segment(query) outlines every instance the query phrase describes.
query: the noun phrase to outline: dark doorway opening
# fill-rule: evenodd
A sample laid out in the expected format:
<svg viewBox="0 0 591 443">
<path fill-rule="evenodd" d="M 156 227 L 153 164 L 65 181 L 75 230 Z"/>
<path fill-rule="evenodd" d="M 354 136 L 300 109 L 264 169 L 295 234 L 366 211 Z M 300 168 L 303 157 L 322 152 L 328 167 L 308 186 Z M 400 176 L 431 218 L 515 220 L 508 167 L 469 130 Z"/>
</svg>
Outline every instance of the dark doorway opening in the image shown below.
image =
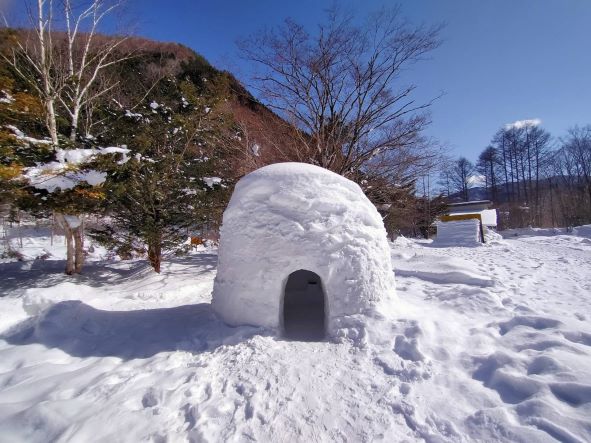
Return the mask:
<svg viewBox="0 0 591 443">
<path fill-rule="evenodd" d="M 316 274 L 310 271 L 304 270 L 298 270 L 289 275 L 288 279 L 285 286 L 283 316 L 285 337 L 290 339 L 304 341 L 322 341 L 325 337 L 325 297 L 323 291 L 320 277 Z"/>
</svg>

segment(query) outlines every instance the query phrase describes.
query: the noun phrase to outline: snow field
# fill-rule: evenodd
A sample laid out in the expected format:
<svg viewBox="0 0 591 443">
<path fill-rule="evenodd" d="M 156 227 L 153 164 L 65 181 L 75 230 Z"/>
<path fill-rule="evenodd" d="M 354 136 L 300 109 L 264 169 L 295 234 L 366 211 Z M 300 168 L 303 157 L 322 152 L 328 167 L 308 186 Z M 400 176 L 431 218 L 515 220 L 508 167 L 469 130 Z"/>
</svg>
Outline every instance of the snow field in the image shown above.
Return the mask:
<svg viewBox="0 0 591 443">
<path fill-rule="evenodd" d="M 37 236 L 35 247 L 48 249 L 53 255 L 46 260 L 0 263 L 0 396 L 0 440 L 13 442 L 78 441 L 279 441 L 582 442 L 591 440 L 591 243 L 586 236 L 546 234 L 522 235 L 476 247 L 436 247 L 432 243 L 399 238 L 392 246 L 392 257 L 397 276 L 398 300 L 385 307 L 365 329 L 363 340 L 310 343 L 284 340 L 259 327 L 227 327 L 216 318 L 210 304 L 217 259 L 214 249 L 165 262 L 161 276 L 153 273 L 143 261 L 112 262 L 94 256 L 82 276 L 66 277 L 58 254 Z"/>
</svg>

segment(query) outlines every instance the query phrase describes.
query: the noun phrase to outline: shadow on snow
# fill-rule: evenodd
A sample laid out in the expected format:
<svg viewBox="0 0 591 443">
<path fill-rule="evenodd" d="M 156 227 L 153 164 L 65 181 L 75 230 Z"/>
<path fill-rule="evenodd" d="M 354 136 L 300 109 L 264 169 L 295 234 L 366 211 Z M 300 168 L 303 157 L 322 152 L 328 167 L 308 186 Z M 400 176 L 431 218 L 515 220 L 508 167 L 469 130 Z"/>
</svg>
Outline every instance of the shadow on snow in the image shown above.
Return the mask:
<svg viewBox="0 0 591 443">
<path fill-rule="evenodd" d="M 30 288 L 48 288 L 64 282 L 73 282 L 87 285 L 93 287 L 99 287 L 121 283 L 142 277 L 148 276 L 154 272 L 146 260 L 136 260 L 107 263 L 103 262 L 90 262 L 84 265 L 82 274 L 71 276 L 64 275 L 65 260 L 32 260 L 34 261 L 0 263 L 0 297 L 9 295 L 15 291 L 23 291 Z M 160 282 L 150 282 L 151 289 L 159 285 L 165 286 L 167 279 L 187 274 L 185 269 L 173 270 L 174 265 L 190 266 L 196 268 L 191 270 L 191 274 L 195 276 L 214 270 L 217 262 L 217 254 L 196 254 L 191 256 L 181 257 L 172 257 L 162 263 L 163 276 Z"/>
<path fill-rule="evenodd" d="M 233 345 L 263 331 L 259 328 L 249 327 L 230 327 L 218 320 L 208 303 L 167 308 L 126 311 L 107 311 L 94 308 L 80 301 L 65 301 L 53 305 L 37 317 L 31 318 L 16 326 L 0 337 L 12 345 L 24 345 L 38 343 L 50 348 L 58 348 L 74 357 L 99 357 L 112 356 L 127 360 L 137 358 L 147 358 L 162 352 L 183 351 L 194 353 L 211 351 L 222 345 Z"/>
</svg>

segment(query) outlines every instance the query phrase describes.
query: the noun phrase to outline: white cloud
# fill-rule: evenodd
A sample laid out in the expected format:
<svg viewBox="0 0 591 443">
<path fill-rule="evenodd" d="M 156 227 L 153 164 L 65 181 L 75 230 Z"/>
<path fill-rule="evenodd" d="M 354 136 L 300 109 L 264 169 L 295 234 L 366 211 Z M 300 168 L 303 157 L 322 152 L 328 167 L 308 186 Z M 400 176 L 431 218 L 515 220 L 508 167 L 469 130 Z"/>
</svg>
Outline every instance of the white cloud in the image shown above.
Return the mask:
<svg viewBox="0 0 591 443">
<path fill-rule="evenodd" d="M 534 119 L 519 120 L 512 123 L 506 124 L 505 127 L 507 129 L 521 129 L 525 127 L 532 127 L 541 125 L 542 122 L 541 119 L 536 118 Z"/>
<path fill-rule="evenodd" d="M 483 187 L 485 184 L 485 179 L 484 175 L 472 175 L 467 180 L 469 185 L 475 187 Z"/>
</svg>

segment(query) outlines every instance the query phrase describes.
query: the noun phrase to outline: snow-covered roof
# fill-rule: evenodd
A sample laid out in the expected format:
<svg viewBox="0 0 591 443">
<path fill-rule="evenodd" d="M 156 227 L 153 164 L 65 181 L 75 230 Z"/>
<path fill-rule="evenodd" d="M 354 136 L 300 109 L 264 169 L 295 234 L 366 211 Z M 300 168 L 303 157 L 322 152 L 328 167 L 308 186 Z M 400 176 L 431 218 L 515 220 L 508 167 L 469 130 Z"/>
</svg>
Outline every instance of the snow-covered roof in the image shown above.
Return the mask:
<svg viewBox="0 0 591 443">
<path fill-rule="evenodd" d="M 264 167 L 249 174 L 238 182 L 224 215 L 220 235 L 219 260 L 213 295 L 213 307 L 226 322 L 233 325 L 248 324 L 281 330 L 284 289 L 289 275 L 299 270 L 311 271 L 320 277 L 326 300 L 326 331 L 335 337 L 348 323 L 349 316 L 371 311 L 382 298 L 395 297 L 394 279 L 386 233 L 379 213 L 357 184 L 341 176 L 316 166 L 298 163 L 281 163 Z"/>
<path fill-rule="evenodd" d="M 448 206 L 451 212 L 452 211 L 462 210 L 462 208 L 481 207 L 487 207 L 493 203 L 489 200 L 476 200 L 478 201 L 473 201 L 453 203 L 449 203 Z"/>
<path fill-rule="evenodd" d="M 449 216 L 460 215 L 479 215 L 483 225 L 493 227 L 497 227 L 497 213 L 496 209 L 485 209 L 481 210 L 463 209 L 465 210 L 450 211 Z"/>
</svg>

